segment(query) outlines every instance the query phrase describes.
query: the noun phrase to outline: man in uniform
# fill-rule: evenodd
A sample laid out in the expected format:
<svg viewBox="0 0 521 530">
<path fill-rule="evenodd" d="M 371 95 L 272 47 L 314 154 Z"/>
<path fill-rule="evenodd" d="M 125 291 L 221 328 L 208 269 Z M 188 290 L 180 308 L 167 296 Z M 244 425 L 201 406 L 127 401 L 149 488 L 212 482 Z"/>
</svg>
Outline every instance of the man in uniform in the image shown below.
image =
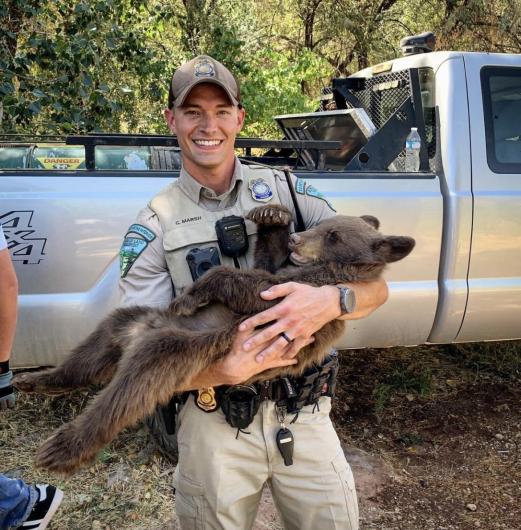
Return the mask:
<svg viewBox="0 0 521 530">
<path fill-rule="evenodd" d="M 358 511 L 353 477 L 329 417 L 330 397 L 334 362 L 329 358 L 327 368 L 317 368 L 316 373 L 326 377 L 319 380 L 312 373 L 306 380 L 289 382 L 278 380 L 251 388 L 235 387 L 254 375 L 267 369 L 294 364 L 301 348 L 313 341 L 313 334 L 326 323 L 336 318 L 354 319 L 366 316 L 386 300 L 388 291 L 384 281 L 365 284 L 316 287 L 292 282 L 275 286 L 262 294 L 265 299 L 281 299 L 274 307 L 250 318 L 242 324 L 232 349 L 224 358 L 197 375 L 186 390 L 191 391 L 178 416 L 179 463 L 175 475 L 176 509 L 182 528 L 245 530 L 253 525 L 264 483 L 269 484 L 286 529 L 358 530 Z M 253 207 L 271 202 L 285 205 L 296 213 L 285 173 L 265 167 L 244 165 L 234 155 L 234 142 L 244 123 L 245 112 L 241 104 L 239 87 L 234 77 L 222 64 L 207 56 L 199 56 L 180 67 L 173 75 L 165 117 L 170 129 L 178 138 L 183 164 L 179 179 L 153 198 L 127 232 L 121 251 L 121 289 L 123 305 L 142 304 L 166 308 L 176 294 L 192 282 L 194 257 L 203 250 L 219 257 L 220 264 L 247 268 L 252 266 L 255 226 L 247 220 L 248 251 L 234 259 L 219 251 L 215 223 L 229 215 L 243 216 Z M 336 213 L 315 188 L 291 176 L 305 226 L 310 227 Z M 236 388 L 257 395 L 258 410 L 244 432 L 232 427 L 230 417 L 223 413 L 225 402 Z M 260 331 L 254 328 L 267 323 Z"/>
</svg>

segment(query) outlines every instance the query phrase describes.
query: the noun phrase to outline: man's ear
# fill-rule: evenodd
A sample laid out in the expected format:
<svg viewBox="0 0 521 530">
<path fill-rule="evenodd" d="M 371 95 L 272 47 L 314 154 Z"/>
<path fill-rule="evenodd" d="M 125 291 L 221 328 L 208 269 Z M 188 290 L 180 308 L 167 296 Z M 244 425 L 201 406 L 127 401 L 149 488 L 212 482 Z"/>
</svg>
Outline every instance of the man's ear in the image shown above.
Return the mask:
<svg viewBox="0 0 521 530">
<path fill-rule="evenodd" d="M 168 109 L 168 108 L 164 110 L 164 115 L 165 119 L 170 131 L 172 132 L 172 134 L 176 135 L 176 129 L 175 125 L 174 110 L 172 109 Z"/>
<path fill-rule="evenodd" d="M 368 224 L 374 228 L 377 229 L 379 228 L 380 224 L 379 220 L 375 217 L 371 215 L 362 215 L 361 218 L 362 219 Z"/>
<path fill-rule="evenodd" d="M 373 250 L 377 256 L 387 263 L 398 261 L 406 257 L 413 249 L 415 245 L 415 241 L 413 238 L 405 236 L 385 236 L 381 239 L 379 239 L 373 243 Z"/>
<path fill-rule="evenodd" d="M 245 111 L 243 107 L 241 107 L 237 109 L 238 116 L 237 117 L 237 133 L 239 133 L 242 129 L 244 125 L 245 117 Z"/>
</svg>

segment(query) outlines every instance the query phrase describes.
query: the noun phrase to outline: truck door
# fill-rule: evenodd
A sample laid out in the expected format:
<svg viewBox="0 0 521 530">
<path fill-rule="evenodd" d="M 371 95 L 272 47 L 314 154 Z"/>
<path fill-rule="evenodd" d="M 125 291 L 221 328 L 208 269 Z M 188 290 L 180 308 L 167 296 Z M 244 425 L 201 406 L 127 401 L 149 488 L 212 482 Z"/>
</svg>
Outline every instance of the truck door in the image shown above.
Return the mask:
<svg viewBox="0 0 521 530">
<path fill-rule="evenodd" d="M 456 341 L 468 341 L 521 338 L 521 330 L 521 61 L 518 56 L 509 56 L 476 54 L 465 55 L 472 150 L 472 190 L 474 202 L 471 254 L 468 278 L 469 296 L 464 320 Z"/>
</svg>

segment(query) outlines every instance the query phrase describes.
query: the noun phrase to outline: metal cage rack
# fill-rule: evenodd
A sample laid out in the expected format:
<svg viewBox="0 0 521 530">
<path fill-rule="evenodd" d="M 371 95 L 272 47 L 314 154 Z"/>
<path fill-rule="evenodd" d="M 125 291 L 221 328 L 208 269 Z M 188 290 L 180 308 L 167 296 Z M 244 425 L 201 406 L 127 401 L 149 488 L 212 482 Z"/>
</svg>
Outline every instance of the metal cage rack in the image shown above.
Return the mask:
<svg viewBox="0 0 521 530">
<path fill-rule="evenodd" d="M 422 141 L 420 156 L 420 171 L 428 171 L 430 167 L 429 161 L 434 158 L 436 151 L 436 131 L 434 115 L 434 109 L 425 108 L 422 102 L 421 77 L 424 69 L 412 68 L 405 70 L 375 75 L 367 78 L 357 77 L 334 79 L 331 87 L 323 90 L 320 110 L 351 108 L 364 108 L 377 129 L 376 133 L 347 165 L 345 170 L 384 170 L 390 167 L 396 171 L 403 171 L 405 166 L 405 140 L 412 127 L 417 127 Z"/>
</svg>

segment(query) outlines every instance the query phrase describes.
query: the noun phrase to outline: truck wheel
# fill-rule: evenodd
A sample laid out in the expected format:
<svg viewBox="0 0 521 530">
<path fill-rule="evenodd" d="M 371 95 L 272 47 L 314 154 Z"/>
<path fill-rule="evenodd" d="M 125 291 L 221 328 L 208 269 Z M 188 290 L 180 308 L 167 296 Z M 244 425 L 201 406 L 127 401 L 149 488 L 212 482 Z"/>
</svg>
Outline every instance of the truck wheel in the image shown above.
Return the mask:
<svg viewBox="0 0 521 530">
<path fill-rule="evenodd" d="M 178 453 L 177 436 L 176 432 L 169 434 L 172 430 L 172 420 L 165 418 L 164 409 L 167 407 L 158 407 L 153 415 L 146 419 L 146 424 L 150 433 L 150 437 L 153 444 L 162 455 L 173 463 L 177 463 L 178 457 Z M 167 423 L 170 423 L 169 428 L 167 428 Z"/>
</svg>

